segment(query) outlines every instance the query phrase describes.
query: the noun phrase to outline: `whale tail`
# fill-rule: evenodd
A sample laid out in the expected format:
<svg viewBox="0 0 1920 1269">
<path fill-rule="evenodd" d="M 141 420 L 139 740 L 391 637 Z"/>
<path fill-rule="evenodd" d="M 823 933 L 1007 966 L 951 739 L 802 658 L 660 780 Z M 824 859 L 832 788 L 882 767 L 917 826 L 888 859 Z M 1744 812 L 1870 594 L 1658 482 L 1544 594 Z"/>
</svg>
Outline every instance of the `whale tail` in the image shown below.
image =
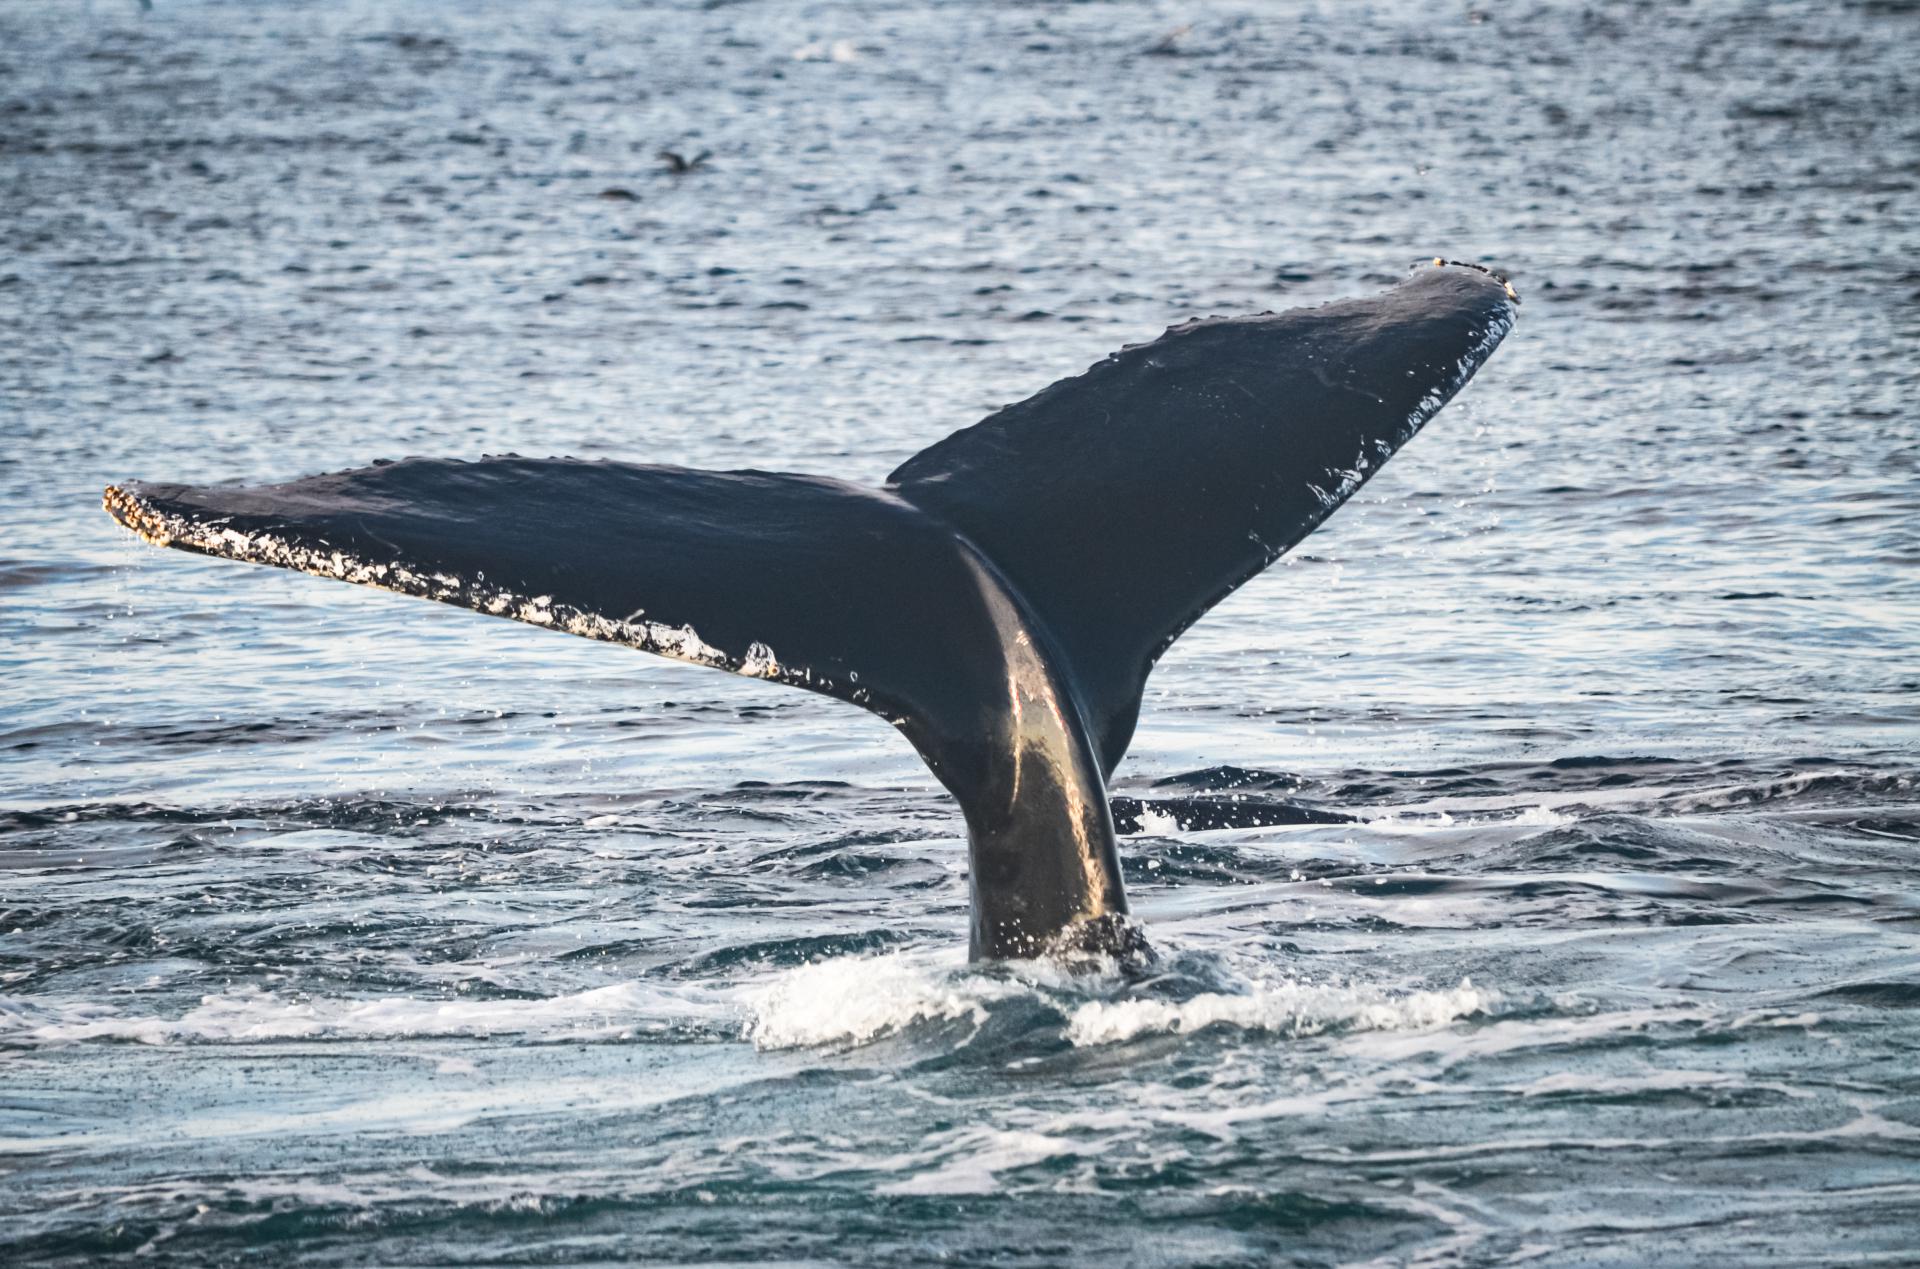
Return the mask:
<svg viewBox="0 0 1920 1269">
<path fill-rule="evenodd" d="M 151 543 L 369 584 L 823 693 L 865 707 L 897 725 L 964 809 L 971 845 L 974 955 L 1000 957 L 1129 940 L 1106 778 L 1127 750 L 1151 665 L 1190 623 L 1312 531 L 1465 383 L 1513 325 L 1516 299 L 1503 280 L 1473 267 L 1428 267 L 1381 296 L 1275 315 L 1191 322 L 1111 357 L 914 455 L 879 489 L 798 475 L 504 456 L 470 462 L 415 458 L 256 488 L 130 483 L 106 490 L 106 510 Z"/>
</svg>

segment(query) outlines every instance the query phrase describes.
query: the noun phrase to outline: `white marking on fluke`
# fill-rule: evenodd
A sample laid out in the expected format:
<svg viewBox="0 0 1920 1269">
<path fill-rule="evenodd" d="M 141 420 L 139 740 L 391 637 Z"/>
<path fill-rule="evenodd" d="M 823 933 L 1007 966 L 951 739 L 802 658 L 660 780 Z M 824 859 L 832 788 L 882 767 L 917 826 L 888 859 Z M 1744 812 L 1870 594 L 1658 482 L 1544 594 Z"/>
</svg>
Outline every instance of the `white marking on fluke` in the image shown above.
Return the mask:
<svg viewBox="0 0 1920 1269">
<path fill-rule="evenodd" d="M 705 642 L 690 625 L 673 626 L 639 619 L 639 610 L 629 619 L 618 619 L 555 601 L 551 595 L 523 596 L 503 587 L 442 572 L 417 571 L 403 563 L 375 561 L 335 549 L 307 547 L 269 532 L 247 533 L 158 510 L 139 495 L 111 486 L 103 499 L 107 510 L 151 545 L 181 547 L 220 557 L 279 567 L 457 605 L 604 642 L 616 643 L 686 662 L 770 679 L 779 672 L 770 648 L 756 642 L 737 663 L 722 650 Z"/>
</svg>

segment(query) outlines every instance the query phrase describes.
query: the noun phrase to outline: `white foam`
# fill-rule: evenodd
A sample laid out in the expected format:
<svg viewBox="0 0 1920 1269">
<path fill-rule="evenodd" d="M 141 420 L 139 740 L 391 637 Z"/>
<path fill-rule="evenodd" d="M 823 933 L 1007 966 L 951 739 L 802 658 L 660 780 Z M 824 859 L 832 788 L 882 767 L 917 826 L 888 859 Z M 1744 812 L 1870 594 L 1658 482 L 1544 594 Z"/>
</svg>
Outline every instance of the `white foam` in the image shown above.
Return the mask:
<svg viewBox="0 0 1920 1269">
<path fill-rule="evenodd" d="M 877 956 L 831 958 L 787 971 L 769 984 L 743 993 L 750 1015 L 746 1036 L 762 1050 L 864 1043 L 917 1022 L 962 1019 L 977 1025 L 985 1021 L 987 1002 L 1022 992 L 1019 984 L 977 976 L 958 976 L 956 967 L 920 954 L 901 953 Z"/>
<path fill-rule="evenodd" d="M 187 1043 L 236 1043 L 328 1038 L 525 1035 L 544 1040 L 611 1039 L 734 1018 L 732 1005 L 698 988 L 672 992 L 633 981 L 544 999 L 424 1000 L 406 996 L 370 999 L 298 999 L 269 991 L 249 990 L 207 996 L 178 1018 L 131 1014 L 108 1004 L 74 1004 L 49 1007 L 18 998 L 0 998 L 0 1044 L 39 1046 L 102 1040 L 128 1041 L 156 1045 Z"/>
<path fill-rule="evenodd" d="M 1174 835 L 1180 832 L 1180 823 L 1172 814 L 1153 808 L 1143 807 L 1138 816 L 1139 831 L 1143 833 L 1164 836 Z M 1151 860 L 1149 866 L 1154 866 Z"/>
<path fill-rule="evenodd" d="M 1456 827 L 1456 820 L 1446 811 L 1411 813 L 1396 810 L 1363 823 L 1366 829 L 1382 832 L 1416 833 L 1442 831 Z"/>
<path fill-rule="evenodd" d="M 1601 1076 L 1589 1071 L 1558 1072 L 1509 1089 L 1524 1097 L 1556 1096 L 1565 1094 L 1608 1097 L 1664 1091 L 1694 1092 L 1719 1089 L 1740 1089 L 1750 1086 L 1744 1077 L 1733 1073 L 1704 1070 L 1665 1070 L 1618 1076 Z"/>
<path fill-rule="evenodd" d="M 103 1040 L 157 1045 L 251 1043 L 298 1040 L 518 1036 L 538 1041 L 617 1040 L 687 1028 L 744 1038 L 762 1050 L 862 1045 L 920 1023 L 958 1021 L 975 1028 L 985 1023 L 994 1004 L 1023 996 L 1053 1001 L 1069 991 L 1067 1038 L 1080 1047 L 1114 1043 L 1151 1033 L 1180 1034 L 1218 1025 L 1297 1036 L 1332 1030 L 1423 1030 L 1493 1009 L 1499 997 L 1464 980 L 1455 989 L 1397 994 L 1362 985 L 1317 985 L 1291 981 L 1255 985 L 1246 994 L 1206 993 L 1178 1003 L 1156 999 L 1084 1000 L 1089 978 L 1045 962 L 1024 962 L 983 973 L 968 969 L 955 951 L 833 957 L 739 986 L 625 982 L 542 999 L 305 998 L 254 989 L 207 995 L 178 1017 L 134 1013 L 117 1004 L 46 1004 L 0 996 L 0 1045 L 32 1048 Z M 466 1059 L 449 1059 L 442 1073 L 475 1074 Z"/>
<path fill-rule="evenodd" d="M 1542 805 L 1520 807 L 1509 814 L 1505 809 L 1490 808 L 1483 814 L 1465 814 L 1460 818 L 1445 810 L 1413 811 L 1397 809 L 1363 823 L 1364 828 L 1377 832 L 1415 835 L 1425 833 L 1440 833 L 1456 829 L 1501 828 L 1547 828 L 1573 823 L 1573 817 Z"/>
<path fill-rule="evenodd" d="M 1364 985 L 1332 986 L 1290 981 L 1258 986 L 1246 994 L 1206 993 L 1181 1002 L 1153 1000 L 1095 1001 L 1079 1006 L 1069 1018 L 1068 1037 L 1078 1047 L 1123 1042 L 1148 1033 L 1185 1034 L 1216 1025 L 1287 1035 L 1312 1035 L 1328 1030 L 1426 1030 L 1441 1027 L 1468 1016 L 1490 1012 L 1498 1003 L 1498 993 L 1475 987 L 1464 978 L 1456 988 L 1395 995 Z"/>
<path fill-rule="evenodd" d="M 849 39 L 837 39 L 830 42 L 823 40 L 814 41 L 795 49 L 791 55 L 794 60 L 800 62 L 828 62 L 845 64 L 858 60 L 860 54 L 858 46 Z"/>
<path fill-rule="evenodd" d="M 982 1127 L 962 1129 L 928 1150 L 881 1161 L 877 1167 L 911 1173 L 905 1179 L 878 1186 L 876 1192 L 885 1195 L 944 1195 L 993 1193 L 1001 1188 L 997 1174 L 1053 1159 L 1097 1153 L 1099 1145 L 1031 1130 Z M 936 1161 L 940 1166 L 922 1171 Z"/>
</svg>

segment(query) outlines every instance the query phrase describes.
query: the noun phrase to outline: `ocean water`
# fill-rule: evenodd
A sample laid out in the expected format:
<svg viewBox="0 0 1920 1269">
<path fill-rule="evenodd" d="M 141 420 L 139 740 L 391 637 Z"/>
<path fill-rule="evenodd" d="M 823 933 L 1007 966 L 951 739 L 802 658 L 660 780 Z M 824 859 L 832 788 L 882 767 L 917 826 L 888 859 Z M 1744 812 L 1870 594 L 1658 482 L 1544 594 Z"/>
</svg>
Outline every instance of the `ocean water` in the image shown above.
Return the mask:
<svg viewBox="0 0 1920 1269">
<path fill-rule="evenodd" d="M 780 3 L 126 3 L 0 4 L 0 1261 L 26 1263 L 1388 1264 L 1916 1263 L 1920 1241 L 1920 221 L 1920 15 L 1912 4 Z M 1175 321 L 1370 293 L 1433 254 L 1501 267 L 1523 295 L 1520 325 L 1469 389 L 1293 557 L 1219 607 L 1163 660 L 1115 793 L 1150 803 L 1123 849 L 1132 900 L 1162 958 L 1149 978 L 965 963 L 966 855 L 957 811 L 888 726 L 836 702 L 368 590 L 139 547 L 98 510 L 109 480 L 273 480 L 405 454 L 552 453 L 879 478 L 917 448 Z M 1207 829 L 1151 804 L 1198 796 L 1338 809 L 1355 823 Z M 712 157 L 675 176 L 656 151 Z"/>
</svg>

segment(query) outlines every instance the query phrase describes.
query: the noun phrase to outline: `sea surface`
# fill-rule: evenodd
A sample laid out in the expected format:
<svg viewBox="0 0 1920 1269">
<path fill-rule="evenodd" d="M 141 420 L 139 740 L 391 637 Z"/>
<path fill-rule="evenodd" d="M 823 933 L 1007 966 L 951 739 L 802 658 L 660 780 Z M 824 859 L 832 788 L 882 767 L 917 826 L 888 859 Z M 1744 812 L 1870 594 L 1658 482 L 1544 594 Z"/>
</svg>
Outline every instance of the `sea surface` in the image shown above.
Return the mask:
<svg viewBox="0 0 1920 1269">
<path fill-rule="evenodd" d="M 1920 1264 L 1920 13 L 1912 3 L 604 3 L 46 3 L 0 2 L 0 1260 L 10 1264 L 662 1263 L 1055 1265 Z M 1199 624 L 1161 663 L 1115 794 L 1148 802 L 1122 846 L 1132 901 L 1161 959 L 1148 977 L 965 963 L 966 852 L 958 811 L 889 726 L 844 704 L 410 599 L 137 545 L 98 509 L 109 480 L 273 480 L 406 455 L 565 454 L 879 478 L 916 449 L 1176 321 L 1370 294 L 1436 254 L 1505 270 L 1524 299 L 1518 328 L 1466 392 L 1319 533 Z M 1151 804 L 1199 796 L 1347 812 L 1354 823 L 1211 829 Z"/>
</svg>

